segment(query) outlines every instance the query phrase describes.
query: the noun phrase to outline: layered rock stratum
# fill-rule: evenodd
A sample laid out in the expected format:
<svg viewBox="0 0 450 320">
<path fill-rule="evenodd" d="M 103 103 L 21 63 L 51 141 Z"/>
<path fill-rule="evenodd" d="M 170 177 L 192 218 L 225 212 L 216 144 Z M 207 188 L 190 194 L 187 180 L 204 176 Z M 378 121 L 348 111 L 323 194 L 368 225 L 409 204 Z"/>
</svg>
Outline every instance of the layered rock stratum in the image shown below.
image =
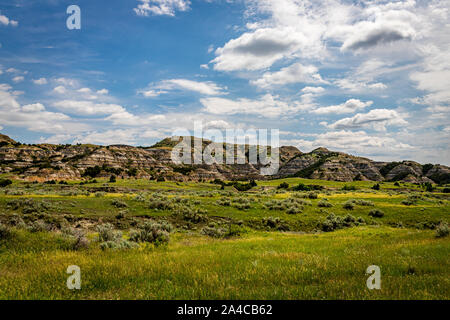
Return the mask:
<svg viewBox="0 0 450 320">
<path fill-rule="evenodd" d="M 450 167 L 437 164 L 429 164 L 423 165 L 413 161 L 391 162 L 379 162 L 364 158 L 320 148 L 308 153 L 303 153 L 295 147 L 289 146 L 279 148 L 280 166 L 278 173 L 273 176 L 261 176 L 262 165 L 249 163 L 248 154 L 249 146 L 244 146 L 246 156 L 242 164 L 216 164 L 208 165 L 204 163 L 193 165 L 175 164 L 172 160 L 171 154 L 178 141 L 170 138 L 165 139 L 151 147 L 136 147 L 124 145 L 103 146 L 86 144 L 68 145 L 37 144 L 29 145 L 17 142 L 5 135 L 0 135 L 0 173 L 12 173 L 19 179 L 40 181 L 78 179 L 88 177 L 88 173 L 93 172 L 95 176 L 106 177 L 113 175 L 126 178 L 131 177 L 178 181 L 204 181 L 217 179 L 226 180 L 241 180 L 297 177 L 348 182 L 353 181 L 400 181 L 416 183 L 450 183 Z M 212 142 L 203 140 L 202 150 Z"/>
</svg>

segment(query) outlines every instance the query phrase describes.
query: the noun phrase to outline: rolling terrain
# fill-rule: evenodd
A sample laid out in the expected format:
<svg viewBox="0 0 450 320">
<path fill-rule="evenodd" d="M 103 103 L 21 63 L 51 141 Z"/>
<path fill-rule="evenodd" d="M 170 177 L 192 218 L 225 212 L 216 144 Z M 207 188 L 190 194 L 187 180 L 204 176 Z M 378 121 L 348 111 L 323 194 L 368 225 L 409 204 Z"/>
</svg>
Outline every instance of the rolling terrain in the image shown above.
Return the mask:
<svg viewBox="0 0 450 320">
<path fill-rule="evenodd" d="M 55 145 L 47 144 L 27 145 L 19 143 L 4 135 L 0 135 L 0 173 L 11 173 L 19 178 L 38 181 L 47 180 L 79 179 L 89 175 L 93 177 L 108 177 L 114 175 L 128 178 L 161 179 L 175 181 L 207 181 L 216 179 L 231 180 L 268 179 L 260 174 L 261 165 L 248 164 L 248 153 L 244 164 L 184 165 L 175 165 L 171 159 L 171 150 L 178 143 L 169 138 L 165 139 L 151 147 L 136 147 L 121 145 L 104 146 L 92 145 Z M 422 165 L 414 161 L 392 162 L 380 162 L 339 152 L 330 151 L 324 148 L 319 148 L 309 153 L 303 153 L 295 147 L 280 147 L 280 170 L 274 178 L 296 177 L 346 182 L 357 181 L 401 181 L 415 183 L 431 183 L 444 184 L 450 182 L 450 167 L 430 164 Z M 97 166 L 100 167 L 95 171 L 86 171 Z M 203 148 L 211 142 L 203 141 Z M 245 146 L 247 153 L 249 147 Z"/>
<path fill-rule="evenodd" d="M 118 179 L 115 183 L 103 177 L 88 181 L 72 180 L 43 183 L 15 180 L 0 190 L 0 299 L 448 299 L 450 291 L 448 254 L 450 247 L 448 223 L 450 202 L 444 186 L 427 193 L 420 184 L 358 181 L 349 183 L 295 178 L 257 182 L 248 191 L 237 191 L 236 185 L 194 182 L 152 181 L 145 179 Z M 365 268 L 374 264 L 380 266 L 382 274 L 382 290 L 367 290 Z M 66 288 L 67 269 L 71 264 L 81 267 L 82 289 L 73 291 Z"/>
</svg>

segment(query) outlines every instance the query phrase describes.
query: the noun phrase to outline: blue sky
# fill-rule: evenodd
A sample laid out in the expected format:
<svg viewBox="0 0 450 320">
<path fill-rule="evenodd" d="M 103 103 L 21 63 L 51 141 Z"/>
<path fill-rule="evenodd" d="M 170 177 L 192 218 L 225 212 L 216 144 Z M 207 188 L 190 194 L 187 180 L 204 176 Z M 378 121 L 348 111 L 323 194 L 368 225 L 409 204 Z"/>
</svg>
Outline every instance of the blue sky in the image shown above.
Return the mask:
<svg viewBox="0 0 450 320">
<path fill-rule="evenodd" d="M 171 136 L 176 128 L 192 128 L 195 121 L 201 120 L 207 128 L 280 129 L 282 145 L 295 145 L 305 152 L 321 146 L 379 160 L 410 160 L 450 164 L 449 140 L 450 136 L 450 1 L 424 1 L 276 0 L 214 0 L 44 1 L 0 1 L 0 132 L 26 143 L 45 142 L 150 145 L 164 137 Z M 81 30 L 70 30 L 66 27 L 67 7 L 74 4 L 81 8 Z"/>
</svg>

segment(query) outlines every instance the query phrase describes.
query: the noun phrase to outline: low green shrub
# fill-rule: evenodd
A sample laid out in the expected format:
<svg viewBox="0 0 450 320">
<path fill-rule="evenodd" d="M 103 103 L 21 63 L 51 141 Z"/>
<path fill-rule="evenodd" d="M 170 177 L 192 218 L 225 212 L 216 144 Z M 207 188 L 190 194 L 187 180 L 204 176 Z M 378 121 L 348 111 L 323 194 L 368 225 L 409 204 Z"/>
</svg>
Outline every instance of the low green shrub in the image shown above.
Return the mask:
<svg viewBox="0 0 450 320">
<path fill-rule="evenodd" d="M 355 206 L 354 202 L 353 200 L 349 200 L 347 201 L 343 204 L 343 208 L 347 210 L 353 210 Z"/>
<path fill-rule="evenodd" d="M 128 212 L 128 210 L 122 210 L 116 215 L 116 219 L 123 219 L 127 216 Z"/>
<path fill-rule="evenodd" d="M 370 211 L 368 215 L 375 218 L 382 218 L 385 214 L 382 210 L 376 209 L 374 209 Z"/>
<path fill-rule="evenodd" d="M 262 225 L 267 228 L 270 229 L 275 229 L 281 231 L 289 231 L 289 226 L 283 220 L 278 217 L 267 217 L 262 219 Z"/>
<path fill-rule="evenodd" d="M 289 188 L 289 184 L 285 182 L 281 183 L 277 188 L 278 189 L 287 189 Z"/>
<path fill-rule="evenodd" d="M 224 198 L 218 200 L 217 199 L 216 204 L 220 206 L 230 207 L 231 205 L 231 200 Z"/>
<path fill-rule="evenodd" d="M 323 200 L 320 200 L 318 203 L 318 207 L 328 208 L 333 207 L 333 205 L 327 201 Z"/>
<path fill-rule="evenodd" d="M 311 199 L 318 199 L 318 193 L 316 192 L 309 192 L 307 195 L 308 198 Z"/>
<path fill-rule="evenodd" d="M 112 225 L 108 223 L 105 223 L 105 224 L 97 226 L 98 237 L 98 241 L 101 242 L 114 242 L 119 240 L 122 239 L 122 232 L 115 230 L 114 229 Z"/>
<path fill-rule="evenodd" d="M 327 216 L 326 220 L 322 223 L 322 230 L 325 232 L 330 232 L 343 228 L 343 223 L 344 225 L 342 218 L 333 214 Z"/>
<path fill-rule="evenodd" d="M 115 207 L 118 208 L 126 208 L 128 207 L 127 203 L 126 203 L 123 201 L 118 199 L 114 199 L 111 204 Z"/>
<path fill-rule="evenodd" d="M 374 206 L 374 203 L 371 201 L 360 199 L 356 200 L 354 200 L 354 202 L 356 205 L 363 206 Z"/>
<path fill-rule="evenodd" d="M 130 232 L 129 237 L 130 241 L 137 242 L 146 242 L 155 244 L 157 246 L 162 245 L 168 243 L 170 238 L 169 234 L 173 231 L 173 227 L 171 224 L 164 222 L 160 223 L 156 222 L 146 222 L 140 229 Z"/>
<path fill-rule="evenodd" d="M 52 227 L 51 225 L 41 220 L 37 220 L 37 221 L 32 222 L 28 225 L 28 229 L 29 231 L 34 233 L 37 232 L 46 232 L 51 231 Z"/>
<path fill-rule="evenodd" d="M 0 187 L 7 187 L 7 186 L 12 184 L 12 181 L 9 179 L 0 179 Z"/>
<path fill-rule="evenodd" d="M 227 232 L 224 228 L 208 226 L 206 226 L 201 230 L 201 234 L 211 237 L 216 238 L 224 238 Z"/>
<path fill-rule="evenodd" d="M 0 224 L 0 241 L 3 240 L 8 240 L 12 238 L 14 234 L 10 227 L 1 223 Z"/>
<path fill-rule="evenodd" d="M 99 247 L 103 250 L 111 249 L 112 250 L 134 249 L 139 247 L 140 246 L 136 243 L 121 239 L 122 240 L 102 242 Z"/>
<path fill-rule="evenodd" d="M 401 204 L 408 206 L 411 206 L 415 204 L 415 202 L 409 199 L 404 199 L 406 200 L 402 200 Z"/>
<path fill-rule="evenodd" d="M 437 226 L 436 231 L 436 237 L 439 238 L 447 237 L 450 233 L 450 230 L 448 225 L 446 222 L 442 222 Z"/>
<path fill-rule="evenodd" d="M 286 209 L 286 213 L 289 214 L 293 215 L 298 214 L 303 212 L 302 207 L 294 206 L 296 205 L 292 205 Z"/>
</svg>

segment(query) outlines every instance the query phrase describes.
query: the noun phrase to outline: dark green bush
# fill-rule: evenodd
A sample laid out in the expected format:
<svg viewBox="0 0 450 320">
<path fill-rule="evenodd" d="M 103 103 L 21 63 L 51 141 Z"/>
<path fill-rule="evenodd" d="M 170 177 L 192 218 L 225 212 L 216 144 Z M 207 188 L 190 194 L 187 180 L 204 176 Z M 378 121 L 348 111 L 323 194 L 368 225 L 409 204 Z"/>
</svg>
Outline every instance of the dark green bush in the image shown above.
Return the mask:
<svg viewBox="0 0 450 320">
<path fill-rule="evenodd" d="M 402 204 L 407 206 L 411 206 L 415 204 L 415 201 L 414 201 L 410 199 L 406 199 L 401 202 Z"/>
<path fill-rule="evenodd" d="M 87 167 L 82 176 L 89 176 L 93 178 L 97 177 L 101 172 L 101 168 L 97 165 L 94 167 Z"/>
<path fill-rule="evenodd" d="M 324 187 L 319 185 L 306 185 L 302 183 L 298 183 L 300 184 L 296 186 L 292 189 L 295 191 L 319 191 L 324 189 Z"/>
<path fill-rule="evenodd" d="M 5 187 L 12 184 L 12 181 L 9 179 L 1 179 L 0 182 L 0 187 Z"/>
<path fill-rule="evenodd" d="M 434 191 L 434 187 L 433 186 L 430 182 L 426 182 L 424 186 L 427 192 L 432 192 Z"/>
<path fill-rule="evenodd" d="M 376 218 L 381 218 L 385 215 L 384 212 L 378 209 L 374 209 L 369 212 L 369 216 Z"/>
<path fill-rule="evenodd" d="M 285 182 L 284 182 L 280 184 L 277 189 L 287 189 L 289 188 L 289 184 Z"/>
<path fill-rule="evenodd" d="M 173 171 L 179 173 L 183 174 L 184 175 L 189 175 L 190 172 L 194 171 L 194 168 L 191 166 L 175 166 L 174 168 L 173 166 Z"/>
<path fill-rule="evenodd" d="M 277 217 L 268 217 L 262 219 L 262 223 L 266 228 L 279 230 L 280 231 L 289 231 L 289 226 L 281 219 Z"/>
<path fill-rule="evenodd" d="M 377 190 L 377 191 L 381 189 L 380 184 L 375 184 L 374 187 L 373 185 L 371 189 L 376 190 Z"/>
<path fill-rule="evenodd" d="M 343 208 L 349 210 L 353 210 L 355 206 L 354 201 L 350 200 L 346 201 L 343 205 Z"/>
<path fill-rule="evenodd" d="M 129 168 L 131 169 L 127 170 L 127 174 L 130 176 L 134 177 L 137 176 L 137 168 Z"/>
<path fill-rule="evenodd" d="M 7 240 L 12 238 L 13 237 L 13 233 L 10 227 L 7 226 L 1 223 L 0 224 L 0 240 Z"/>
<path fill-rule="evenodd" d="M 356 222 L 357 221 L 355 217 L 349 214 L 345 216 L 343 220 L 343 224 L 345 227 L 349 227 L 353 226 Z"/>
</svg>

